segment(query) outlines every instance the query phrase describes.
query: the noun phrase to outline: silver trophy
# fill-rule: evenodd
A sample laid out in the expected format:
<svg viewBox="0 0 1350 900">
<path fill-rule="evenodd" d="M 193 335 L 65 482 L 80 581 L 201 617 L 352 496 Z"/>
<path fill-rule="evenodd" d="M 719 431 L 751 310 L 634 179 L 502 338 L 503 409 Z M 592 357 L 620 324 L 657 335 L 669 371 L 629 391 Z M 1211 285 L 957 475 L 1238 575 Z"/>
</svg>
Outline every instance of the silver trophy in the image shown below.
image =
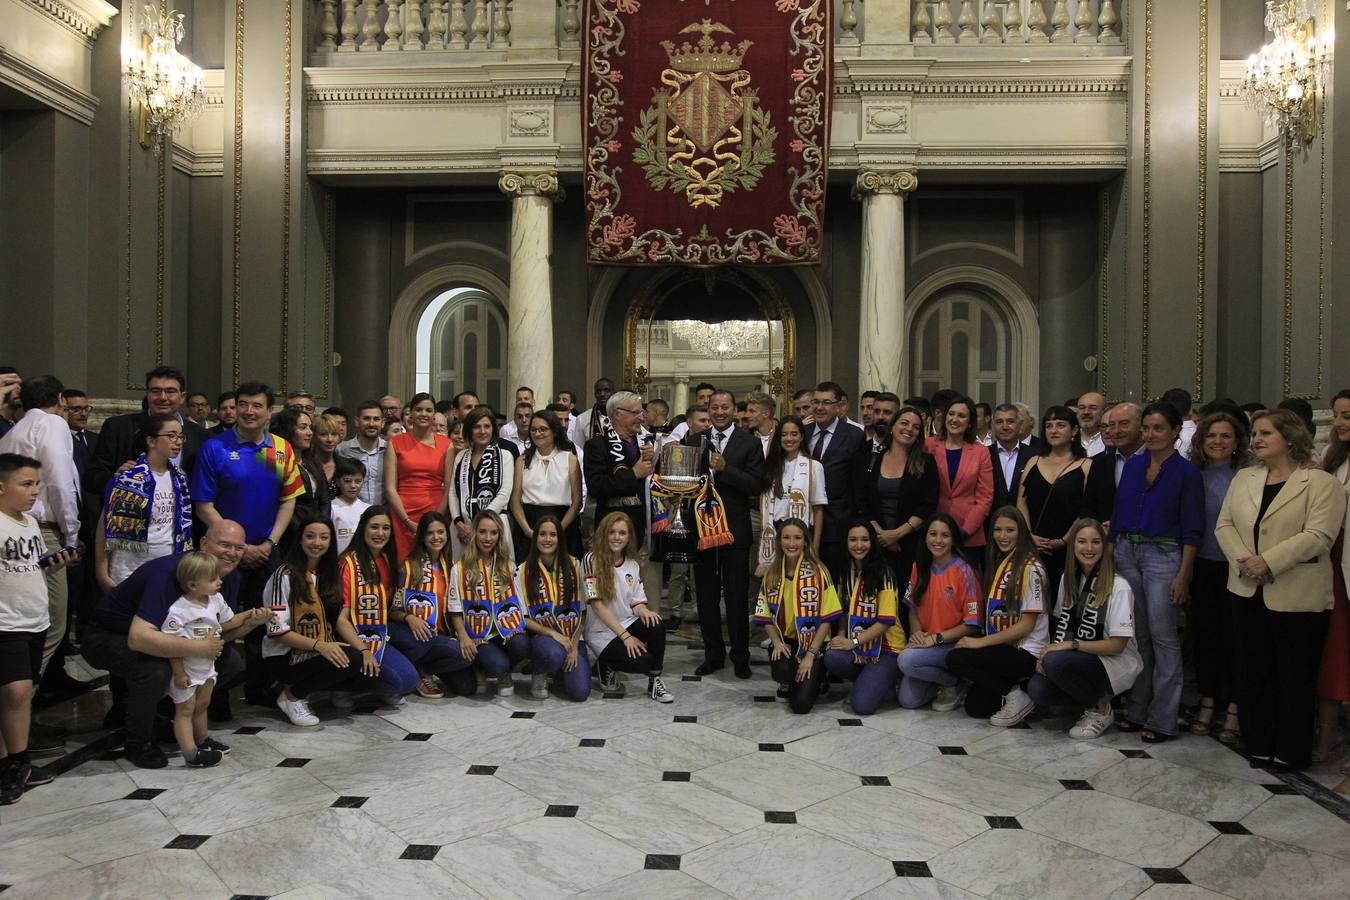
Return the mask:
<svg viewBox="0 0 1350 900">
<path fill-rule="evenodd" d="M 703 443 L 696 447 L 672 442 L 662 448 L 659 468 L 661 481 L 672 488 L 681 489 L 691 488 L 700 483 L 699 468 L 703 453 Z M 693 561 L 692 533 L 683 514 L 686 503 L 683 498 L 676 498 L 666 534 L 668 540 L 667 561 L 680 563 Z"/>
</svg>

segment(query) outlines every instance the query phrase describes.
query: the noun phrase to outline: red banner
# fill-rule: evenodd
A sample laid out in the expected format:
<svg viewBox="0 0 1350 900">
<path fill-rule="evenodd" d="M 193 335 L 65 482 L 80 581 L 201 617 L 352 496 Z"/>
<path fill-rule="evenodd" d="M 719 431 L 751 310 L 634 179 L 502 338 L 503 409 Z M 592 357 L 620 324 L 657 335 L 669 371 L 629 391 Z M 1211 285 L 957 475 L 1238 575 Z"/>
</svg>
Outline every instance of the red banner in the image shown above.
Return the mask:
<svg viewBox="0 0 1350 900">
<path fill-rule="evenodd" d="M 831 0 L 587 0 L 584 74 L 585 181 L 587 208 L 587 261 L 598 264 L 813 264 L 821 262 L 832 72 Z"/>
</svg>

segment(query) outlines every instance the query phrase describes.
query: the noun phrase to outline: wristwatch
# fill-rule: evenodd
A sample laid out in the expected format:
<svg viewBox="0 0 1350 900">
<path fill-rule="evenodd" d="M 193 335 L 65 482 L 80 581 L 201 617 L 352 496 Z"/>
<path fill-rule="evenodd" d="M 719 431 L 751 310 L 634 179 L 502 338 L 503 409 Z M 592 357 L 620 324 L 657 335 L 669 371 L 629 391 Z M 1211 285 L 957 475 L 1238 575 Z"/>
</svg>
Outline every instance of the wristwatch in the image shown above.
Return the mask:
<svg viewBox="0 0 1350 900">
<path fill-rule="evenodd" d="M 856 636 L 852 638 L 852 643 L 855 650 L 861 645 L 859 640 Z"/>
<path fill-rule="evenodd" d="M 1080 648 L 1080 643 L 1079 639 L 1075 638 L 1072 641 L 1072 649 L 1077 652 Z"/>
<path fill-rule="evenodd" d="M 945 642 L 945 637 L 943 633 L 939 632 L 934 636 L 934 645 L 943 645 Z"/>
</svg>

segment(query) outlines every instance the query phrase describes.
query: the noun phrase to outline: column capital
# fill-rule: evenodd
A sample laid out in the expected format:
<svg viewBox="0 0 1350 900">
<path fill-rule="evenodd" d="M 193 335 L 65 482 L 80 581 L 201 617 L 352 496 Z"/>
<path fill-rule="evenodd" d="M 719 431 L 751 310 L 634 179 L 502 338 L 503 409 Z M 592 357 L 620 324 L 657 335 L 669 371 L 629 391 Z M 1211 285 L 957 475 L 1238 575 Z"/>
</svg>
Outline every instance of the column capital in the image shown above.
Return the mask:
<svg viewBox="0 0 1350 900">
<path fill-rule="evenodd" d="M 548 169 L 517 170 L 501 170 L 498 185 L 500 190 L 513 197 L 536 196 L 545 196 L 556 200 L 561 198 L 562 191 L 556 170 Z"/>
<path fill-rule="evenodd" d="M 918 185 L 916 170 L 912 168 L 884 169 L 878 168 L 858 169 L 854 190 L 854 196 L 865 196 L 871 194 L 895 194 L 904 195 L 916 189 Z"/>
</svg>

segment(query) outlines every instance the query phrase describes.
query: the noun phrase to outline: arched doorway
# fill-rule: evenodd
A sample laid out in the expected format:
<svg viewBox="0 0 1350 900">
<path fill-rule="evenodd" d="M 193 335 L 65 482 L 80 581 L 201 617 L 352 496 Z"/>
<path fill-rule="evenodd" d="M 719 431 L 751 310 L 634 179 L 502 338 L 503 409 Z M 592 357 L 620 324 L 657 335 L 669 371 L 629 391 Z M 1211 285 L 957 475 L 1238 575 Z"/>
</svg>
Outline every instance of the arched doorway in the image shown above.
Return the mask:
<svg viewBox="0 0 1350 900">
<path fill-rule="evenodd" d="M 797 328 L 795 313 L 774 281 L 753 271 L 681 269 L 647 281 L 630 303 L 624 321 L 624 382 L 647 395 L 671 400 L 680 414 L 692 386 L 704 380 L 742 396 L 752 389 L 766 392 L 781 402 L 790 398 L 796 380 Z"/>
<path fill-rule="evenodd" d="M 1039 322 L 1035 306 L 1017 283 L 1001 273 L 977 265 L 943 269 L 922 280 L 910 294 L 906 306 L 908 391 L 928 397 L 943 386 L 960 390 L 976 400 L 995 404 L 1012 401 L 1025 402 L 1034 409 L 1039 409 Z"/>
<path fill-rule="evenodd" d="M 433 298 L 423 311 L 417 326 L 414 390 L 429 392 L 440 399 L 448 399 L 463 391 L 472 391 L 485 403 L 496 409 L 504 409 L 507 343 L 507 323 L 505 310 L 497 299 L 479 288 L 461 286 L 444 291 Z"/>
</svg>

